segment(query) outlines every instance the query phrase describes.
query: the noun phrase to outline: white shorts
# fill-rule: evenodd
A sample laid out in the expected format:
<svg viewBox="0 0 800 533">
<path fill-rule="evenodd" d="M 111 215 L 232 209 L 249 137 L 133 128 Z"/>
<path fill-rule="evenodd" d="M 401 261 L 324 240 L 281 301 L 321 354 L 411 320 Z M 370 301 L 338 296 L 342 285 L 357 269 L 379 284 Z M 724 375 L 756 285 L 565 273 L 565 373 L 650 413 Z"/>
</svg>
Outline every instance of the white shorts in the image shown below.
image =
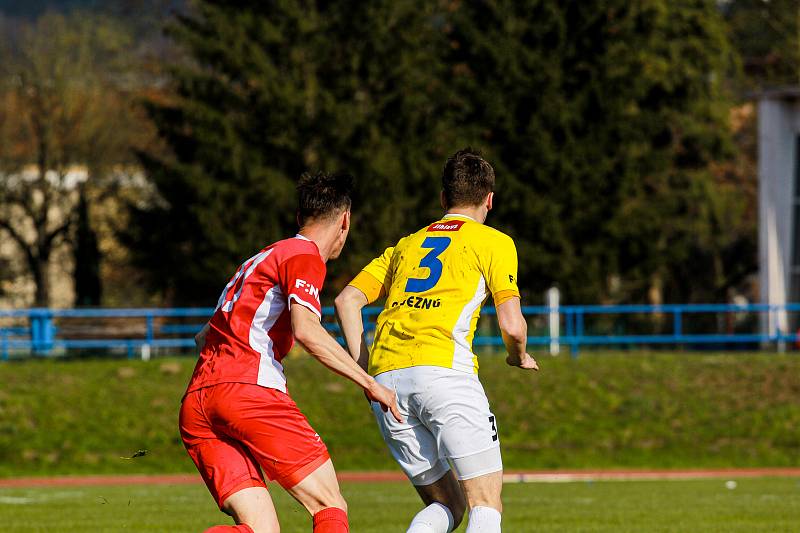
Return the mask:
<svg viewBox="0 0 800 533">
<path fill-rule="evenodd" d="M 503 470 L 496 421 L 477 375 L 442 367 L 430 366 L 417 366 L 384 372 L 375 377 L 378 382 L 396 391 L 399 409 L 406 421 L 399 424 L 390 413 L 384 413 L 379 404 L 373 402 L 373 410 L 383 437 L 394 457 L 414 485 L 428 485 L 440 479 L 449 469 L 448 461 L 452 463 L 457 479 L 464 480 Z"/>
</svg>

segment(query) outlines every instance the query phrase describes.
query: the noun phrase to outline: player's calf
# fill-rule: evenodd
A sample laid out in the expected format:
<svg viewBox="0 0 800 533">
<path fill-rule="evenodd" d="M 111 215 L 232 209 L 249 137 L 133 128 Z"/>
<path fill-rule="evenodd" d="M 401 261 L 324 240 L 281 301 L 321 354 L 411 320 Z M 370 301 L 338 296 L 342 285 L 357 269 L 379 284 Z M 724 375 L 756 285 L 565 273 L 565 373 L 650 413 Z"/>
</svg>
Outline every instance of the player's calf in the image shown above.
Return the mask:
<svg viewBox="0 0 800 533">
<path fill-rule="evenodd" d="M 349 529 L 347 514 L 347 506 L 346 502 L 341 494 L 332 461 L 328 460 L 294 486 L 287 488 L 288 492 L 304 506 L 313 517 L 313 533 L 347 533 Z"/>
<path fill-rule="evenodd" d="M 503 477 L 502 470 L 468 479 L 461 480 L 461 484 L 470 509 L 468 526 L 465 533 L 501 533 L 501 522 L 502 504 L 501 497 Z"/>
<path fill-rule="evenodd" d="M 440 479 L 425 485 L 415 485 L 415 488 L 423 501 L 427 506 L 415 516 L 406 533 L 448 533 L 460 525 L 466 508 L 466 502 L 462 490 L 451 471 L 447 471 Z"/>
<path fill-rule="evenodd" d="M 332 461 L 328 460 L 294 486 L 287 487 L 287 491 L 313 515 L 324 509 L 338 508 L 347 513 L 347 505 L 340 491 Z"/>
<path fill-rule="evenodd" d="M 221 529 L 213 529 L 213 533 L 223 533 L 223 531 L 247 533 L 280 533 L 280 528 L 274 506 L 267 489 L 263 487 L 249 487 L 241 490 L 228 497 L 221 509 L 235 519 L 237 526 L 217 526 Z"/>
<path fill-rule="evenodd" d="M 502 471 L 483 475 L 472 479 L 461 480 L 461 484 L 469 507 L 471 509 L 478 506 L 489 507 L 502 513 L 502 502 L 501 498 L 502 486 Z"/>
</svg>

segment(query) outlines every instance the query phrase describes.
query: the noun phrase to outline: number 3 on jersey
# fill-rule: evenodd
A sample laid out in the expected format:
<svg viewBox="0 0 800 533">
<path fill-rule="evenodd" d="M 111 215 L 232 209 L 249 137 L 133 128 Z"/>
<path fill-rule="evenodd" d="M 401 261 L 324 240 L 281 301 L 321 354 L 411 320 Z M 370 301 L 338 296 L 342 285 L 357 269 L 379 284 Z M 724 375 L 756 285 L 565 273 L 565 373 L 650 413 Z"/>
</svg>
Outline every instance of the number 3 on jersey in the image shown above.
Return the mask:
<svg viewBox="0 0 800 533">
<path fill-rule="evenodd" d="M 424 267 L 429 269 L 429 274 L 427 278 L 409 278 L 405 288 L 405 292 L 424 292 L 434 287 L 438 282 L 442 274 L 443 265 L 438 256 L 442 254 L 446 248 L 450 245 L 451 241 L 450 237 L 427 237 L 423 242 L 421 248 L 430 248 L 431 250 L 420 262 L 419 266 Z"/>
</svg>

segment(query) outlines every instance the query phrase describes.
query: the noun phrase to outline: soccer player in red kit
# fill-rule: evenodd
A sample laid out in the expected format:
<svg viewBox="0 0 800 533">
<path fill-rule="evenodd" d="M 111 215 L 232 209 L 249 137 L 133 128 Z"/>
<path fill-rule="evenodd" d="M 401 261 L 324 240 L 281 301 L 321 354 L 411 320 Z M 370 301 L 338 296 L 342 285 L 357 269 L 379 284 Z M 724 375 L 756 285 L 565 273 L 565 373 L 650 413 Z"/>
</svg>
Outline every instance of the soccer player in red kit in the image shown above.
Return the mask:
<svg viewBox="0 0 800 533">
<path fill-rule="evenodd" d="M 361 386 L 367 395 L 401 420 L 394 391 L 381 385 L 359 367 L 320 324 L 321 310 L 319 295 L 326 273 L 326 260 L 338 258 L 349 232 L 352 178 L 346 175 L 305 174 L 298 185 L 299 203 L 297 215 L 300 230 L 296 236 L 268 246 L 242 264 L 222 292 L 212 318 L 196 338 L 201 353 L 180 409 L 180 432 L 186 448 L 220 509 L 234 518 L 236 526 L 214 526 L 205 533 L 237 532 L 272 533 L 281 530 L 262 472 L 279 483 L 313 515 L 313 533 L 347 533 L 349 526 L 344 502 L 326 446 L 288 394 L 282 361 L 296 340 L 323 365 Z"/>
</svg>

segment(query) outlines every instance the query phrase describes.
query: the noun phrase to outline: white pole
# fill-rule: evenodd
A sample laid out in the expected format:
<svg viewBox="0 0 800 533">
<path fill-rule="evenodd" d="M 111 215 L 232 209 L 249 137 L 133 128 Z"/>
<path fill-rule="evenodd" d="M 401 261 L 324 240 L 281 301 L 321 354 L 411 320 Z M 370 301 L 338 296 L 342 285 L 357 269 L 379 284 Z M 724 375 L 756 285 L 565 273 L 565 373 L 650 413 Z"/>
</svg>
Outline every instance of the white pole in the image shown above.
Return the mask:
<svg viewBox="0 0 800 533">
<path fill-rule="evenodd" d="M 549 310 L 548 318 L 549 320 L 549 333 L 550 341 L 549 350 L 551 356 L 558 355 L 560 350 L 559 336 L 560 320 L 559 306 L 560 298 L 560 290 L 556 287 L 552 287 L 546 291 L 546 299 Z"/>
<path fill-rule="evenodd" d="M 144 361 L 149 361 L 151 357 L 151 348 L 150 344 L 143 344 L 141 347 L 141 360 Z"/>
</svg>

